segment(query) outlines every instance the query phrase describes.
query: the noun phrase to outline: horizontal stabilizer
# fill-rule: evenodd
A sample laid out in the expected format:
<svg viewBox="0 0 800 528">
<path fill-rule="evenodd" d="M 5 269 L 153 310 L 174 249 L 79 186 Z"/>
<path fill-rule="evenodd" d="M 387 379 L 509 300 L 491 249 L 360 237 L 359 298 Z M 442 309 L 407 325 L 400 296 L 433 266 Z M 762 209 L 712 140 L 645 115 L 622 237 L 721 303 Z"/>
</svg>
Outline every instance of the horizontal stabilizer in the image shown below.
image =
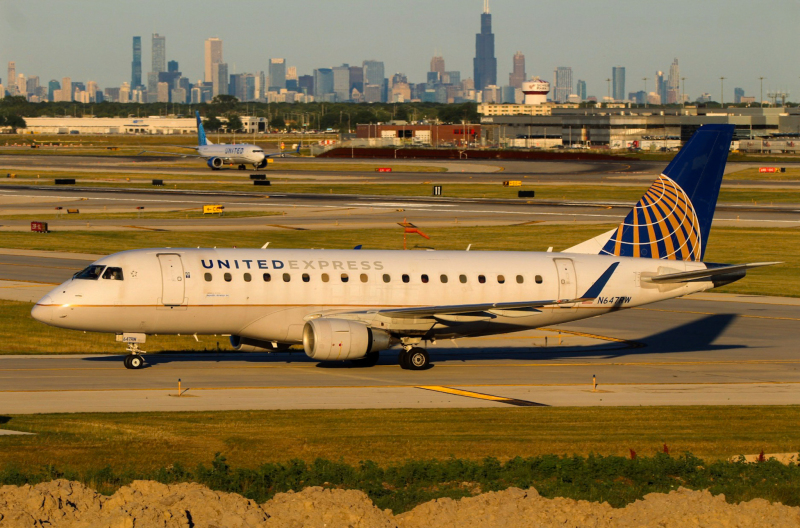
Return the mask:
<svg viewBox="0 0 800 528">
<path fill-rule="evenodd" d="M 667 274 L 648 277 L 642 277 L 643 281 L 651 282 L 657 284 L 663 284 L 701 281 L 724 275 L 727 275 L 739 272 L 744 272 L 748 269 L 779 264 L 782 262 L 765 262 L 763 263 L 753 263 L 737 265 L 727 265 L 700 270 L 691 271 Z"/>
</svg>

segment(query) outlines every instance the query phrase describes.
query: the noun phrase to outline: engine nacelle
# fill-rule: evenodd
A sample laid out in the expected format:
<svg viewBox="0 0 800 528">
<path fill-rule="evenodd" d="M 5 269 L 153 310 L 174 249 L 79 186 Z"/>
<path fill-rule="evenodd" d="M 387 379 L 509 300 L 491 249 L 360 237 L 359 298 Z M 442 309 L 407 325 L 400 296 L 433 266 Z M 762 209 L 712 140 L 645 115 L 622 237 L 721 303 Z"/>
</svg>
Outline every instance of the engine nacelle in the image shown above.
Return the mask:
<svg viewBox="0 0 800 528">
<path fill-rule="evenodd" d="M 242 352 L 281 352 L 288 351 L 291 345 L 283 343 L 277 343 L 277 346 L 273 346 L 273 342 L 250 338 L 243 337 L 235 335 L 231 335 L 229 339 L 231 345 L 234 350 Z"/>
<path fill-rule="evenodd" d="M 215 170 L 221 168 L 223 164 L 223 160 L 220 158 L 216 157 L 212 157 L 207 160 L 207 164 L 210 168 Z"/>
<path fill-rule="evenodd" d="M 258 170 L 259 169 L 266 167 L 268 164 L 268 159 L 269 158 L 265 157 L 264 158 L 257 166 Z"/>
<path fill-rule="evenodd" d="M 370 353 L 390 348 L 396 342 L 389 333 L 378 330 L 374 330 L 362 323 L 348 320 L 331 318 L 320 318 L 307 322 L 303 330 L 303 345 L 305 352 L 310 358 L 320 361 L 338 361 L 360 359 Z"/>
</svg>

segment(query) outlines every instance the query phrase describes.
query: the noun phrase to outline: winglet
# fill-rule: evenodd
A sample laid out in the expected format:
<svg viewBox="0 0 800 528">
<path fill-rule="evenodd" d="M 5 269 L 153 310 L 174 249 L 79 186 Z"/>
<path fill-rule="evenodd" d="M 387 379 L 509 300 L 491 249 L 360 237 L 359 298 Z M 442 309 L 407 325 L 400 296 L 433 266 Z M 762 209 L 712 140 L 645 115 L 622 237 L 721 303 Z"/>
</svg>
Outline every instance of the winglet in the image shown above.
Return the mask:
<svg viewBox="0 0 800 528">
<path fill-rule="evenodd" d="M 618 266 L 619 266 L 619 262 L 615 262 L 609 266 L 609 267 L 586 292 L 582 297 L 584 299 L 594 299 L 598 297 Z"/>
</svg>

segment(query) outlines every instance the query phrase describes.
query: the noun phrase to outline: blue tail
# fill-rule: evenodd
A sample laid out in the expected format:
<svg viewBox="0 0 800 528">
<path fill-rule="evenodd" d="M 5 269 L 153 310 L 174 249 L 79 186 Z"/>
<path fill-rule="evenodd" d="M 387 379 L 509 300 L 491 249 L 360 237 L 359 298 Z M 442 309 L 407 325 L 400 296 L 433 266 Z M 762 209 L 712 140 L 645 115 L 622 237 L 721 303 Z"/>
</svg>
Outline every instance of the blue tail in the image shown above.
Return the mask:
<svg viewBox="0 0 800 528">
<path fill-rule="evenodd" d="M 734 129 L 734 125 L 705 125 L 698 129 L 687 143 L 634 207 L 617 229 L 612 232 L 600 253 L 621 256 L 678 260 L 699 261 L 703 259 L 711 226 Z"/>
<path fill-rule="evenodd" d="M 208 144 L 208 143 L 202 122 L 199 111 L 196 111 L 197 126 L 198 134 L 198 142 L 199 146 L 204 146 Z"/>
</svg>

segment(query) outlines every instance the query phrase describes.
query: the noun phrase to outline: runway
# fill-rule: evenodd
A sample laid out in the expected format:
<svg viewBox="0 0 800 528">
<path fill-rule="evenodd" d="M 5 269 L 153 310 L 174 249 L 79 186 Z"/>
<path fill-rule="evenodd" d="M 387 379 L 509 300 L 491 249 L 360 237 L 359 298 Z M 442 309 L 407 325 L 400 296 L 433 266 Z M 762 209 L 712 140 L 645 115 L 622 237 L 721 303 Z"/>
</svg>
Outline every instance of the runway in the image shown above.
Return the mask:
<svg viewBox="0 0 800 528">
<path fill-rule="evenodd" d="M 396 351 L 383 352 L 379 366 L 357 369 L 346 364 L 315 364 L 301 354 L 149 355 L 149 367 L 139 371 L 124 370 L 120 356 L 0 356 L 0 396 L 6 413 L 55 412 L 256 409 L 458 407 L 645 405 L 771 405 L 800 404 L 800 358 L 796 353 L 796 329 L 800 316 L 800 300 L 714 294 L 701 294 L 570 324 L 500 336 L 439 342 L 429 347 L 434 367 L 423 372 L 405 371 L 396 365 Z M 184 393 L 177 398 L 178 379 Z M 599 384 L 593 392 L 593 375 Z"/>
</svg>

